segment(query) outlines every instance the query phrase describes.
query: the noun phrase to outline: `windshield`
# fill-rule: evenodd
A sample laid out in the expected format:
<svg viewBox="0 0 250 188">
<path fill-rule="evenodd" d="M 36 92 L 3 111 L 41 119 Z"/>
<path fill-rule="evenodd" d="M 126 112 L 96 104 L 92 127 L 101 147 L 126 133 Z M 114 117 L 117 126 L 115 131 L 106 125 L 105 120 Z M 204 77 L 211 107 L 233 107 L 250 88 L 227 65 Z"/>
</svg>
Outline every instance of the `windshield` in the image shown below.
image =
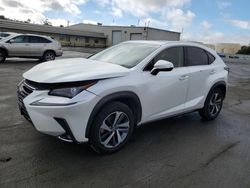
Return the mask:
<svg viewBox="0 0 250 188">
<path fill-rule="evenodd" d="M 127 43 L 123 43 L 107 49 L 97 54 L 90 57 L 89 59 L 105 62 L 110 63 L 117 64 L 123 66 L 127 68 L 131 68 L 135 66 L 139 63 L 145 58 L 159 47 L 158 45 L 146 44 Z"/>
</svg>

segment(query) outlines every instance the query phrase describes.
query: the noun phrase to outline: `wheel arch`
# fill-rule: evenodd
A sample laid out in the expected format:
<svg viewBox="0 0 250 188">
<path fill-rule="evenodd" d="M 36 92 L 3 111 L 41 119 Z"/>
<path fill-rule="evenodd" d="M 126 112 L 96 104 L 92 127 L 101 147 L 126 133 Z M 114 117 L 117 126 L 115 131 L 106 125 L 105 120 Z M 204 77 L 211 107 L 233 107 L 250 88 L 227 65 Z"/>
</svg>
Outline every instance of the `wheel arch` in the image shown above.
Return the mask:
<svg viewBox="0 0 250 188">
<path fill-rule="evenodd" d="M 117 92 L 106 96 L 103 98 L 97 103 L 92 111 L 88 121 L 85 133 L 85 137 L 88 138 L 89 138 L 91 127 L 93 123 L 94 119 L 94 118 L 99 112 L 103 106 L 109 103 L 114 101 L 118 101 L 127 105 L 132 110 L 133 114 L 136 114 L 135 119 L 136 119 L 136 123 L 138 123 L 141 121 L 142 111 L 141 103 L 139 97 L 134 92 L 128 91 L 120 91 L 122 92 Z"/>
<path fill-rule="evenodd" d="M 45 54 L 45 53 L 50 51 L 54 53 L 55 57 L 56 55 L 56 51 L 52 49 L 46 49 L 43 53 L 43 57 Z"/>
<path fill-rule="evenodd" d="M 217 82 L 213 85 L 209 91 L 209 92 L 216 88 L 222 89 L 221 90 L 223 93 L 223 99 L 225 99 L 227 90 L 227 85 L 225 81 L 220 81 L 218 82 Z"/>
<path fill-rule="evenodd" d="M 2 50 L 6 53 L 6 57 L 8 57 L 8 50 L 4 47 L 0 47 L 0 50 Z"/>
</svg>

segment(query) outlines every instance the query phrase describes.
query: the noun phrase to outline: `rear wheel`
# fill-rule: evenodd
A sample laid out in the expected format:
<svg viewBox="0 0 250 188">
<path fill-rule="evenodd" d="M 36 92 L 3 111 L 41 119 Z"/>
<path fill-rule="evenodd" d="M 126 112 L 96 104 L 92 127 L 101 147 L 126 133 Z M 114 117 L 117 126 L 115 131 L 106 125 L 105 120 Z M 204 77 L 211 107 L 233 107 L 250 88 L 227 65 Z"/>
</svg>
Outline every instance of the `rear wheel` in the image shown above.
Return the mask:
<svg viewBox="0 0 250 188">
<path fill-rule="evenodd" d="M 133 131 L 134 127 L 135 120 L 132 112 L 128 106 L 122 103 L 118 102 L 113 102 L 106 105 L 98 114 L 95 121 L 92 126 L 91 132 L 90 143 L 91 147 L 95 152 L 102 153 L 111 153 L 117 151 L 125 145 L 131 136 Z"/>
<path fill-rule="evenodd" d="M 45 61 L 50 61 L 55 60 L 55 53 L 52 51 L 46 51 L 43 56 L 42 60 Z"/>
<path fill-rule="evenodd" d="M 5 51 L 0 49 L 0 63 L 4 63 L 6 59 L 6 52 Z"/>
<path fill-rule="evenodd" d="M 200 110 L 199 113 L 203 119 L 208 120 L 212 120 L 216 118 L 219 114 L 222 108 L 223 102 L 223 93 L 220 88 L 216 88 L 212 90 L 211 90 L 208 95 L 204 105 L 203 109 Z"/>
</svg>

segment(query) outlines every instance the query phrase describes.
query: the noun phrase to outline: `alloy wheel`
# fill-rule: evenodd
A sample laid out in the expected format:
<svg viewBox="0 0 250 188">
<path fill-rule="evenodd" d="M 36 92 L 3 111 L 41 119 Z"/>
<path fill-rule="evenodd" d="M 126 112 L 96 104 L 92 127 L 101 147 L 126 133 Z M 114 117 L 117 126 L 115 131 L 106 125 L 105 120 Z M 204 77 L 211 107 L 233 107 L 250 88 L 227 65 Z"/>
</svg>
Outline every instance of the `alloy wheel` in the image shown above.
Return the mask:
<svg viewBox="0 0 250 188">
<path fill-rule="evenodd" d="M 219 111 L 221 110 L 222 104 L 222 98 L 220 94 L 216 92 L 212 95 L 212 96 L 210 100 L 209 107 L 209 112 L 212 116 L 216 116 Z"/>
<path fill-rule="evenodd" d="M 47 54 L 46 52 L 45 59 L 47 61 L 54 60 L 55 58 L 53 53 L 52 52 L 48 52 Z"/>
<path fill-rule="evenodd" d="M 123 112 L 116 111 L 107 116 L 103 121 L 99 131 L 99 137 L 102 145 L 107 148 L 114 148 L 121 144 L 127 137 L 129 132 L 130 124 L 130 122 L 128 116 Z"/>
</svg>

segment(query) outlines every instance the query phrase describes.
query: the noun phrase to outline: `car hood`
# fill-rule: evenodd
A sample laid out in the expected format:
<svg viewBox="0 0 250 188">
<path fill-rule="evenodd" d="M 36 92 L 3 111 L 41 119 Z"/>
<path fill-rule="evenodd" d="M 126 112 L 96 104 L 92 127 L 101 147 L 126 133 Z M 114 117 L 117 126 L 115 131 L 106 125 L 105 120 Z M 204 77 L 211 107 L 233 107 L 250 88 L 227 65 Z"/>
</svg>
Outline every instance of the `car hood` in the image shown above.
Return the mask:
<svg viewBox="0 0 250 188">
<path fill-rule="evenodd" d="M 127 75 L 130 70 L 119 65 L 108 63 L 101 62 L 93 60 L 82 58 L 72 58 L 70 59 L 56 60 L 40 64 L 34 67 L 28 71 L 23 74 L 24 78 L 35 82 L 42 83 L 55 83 L 70 82 L 81 81 L 101 79 L 119 77 Z"/>
</svg>

